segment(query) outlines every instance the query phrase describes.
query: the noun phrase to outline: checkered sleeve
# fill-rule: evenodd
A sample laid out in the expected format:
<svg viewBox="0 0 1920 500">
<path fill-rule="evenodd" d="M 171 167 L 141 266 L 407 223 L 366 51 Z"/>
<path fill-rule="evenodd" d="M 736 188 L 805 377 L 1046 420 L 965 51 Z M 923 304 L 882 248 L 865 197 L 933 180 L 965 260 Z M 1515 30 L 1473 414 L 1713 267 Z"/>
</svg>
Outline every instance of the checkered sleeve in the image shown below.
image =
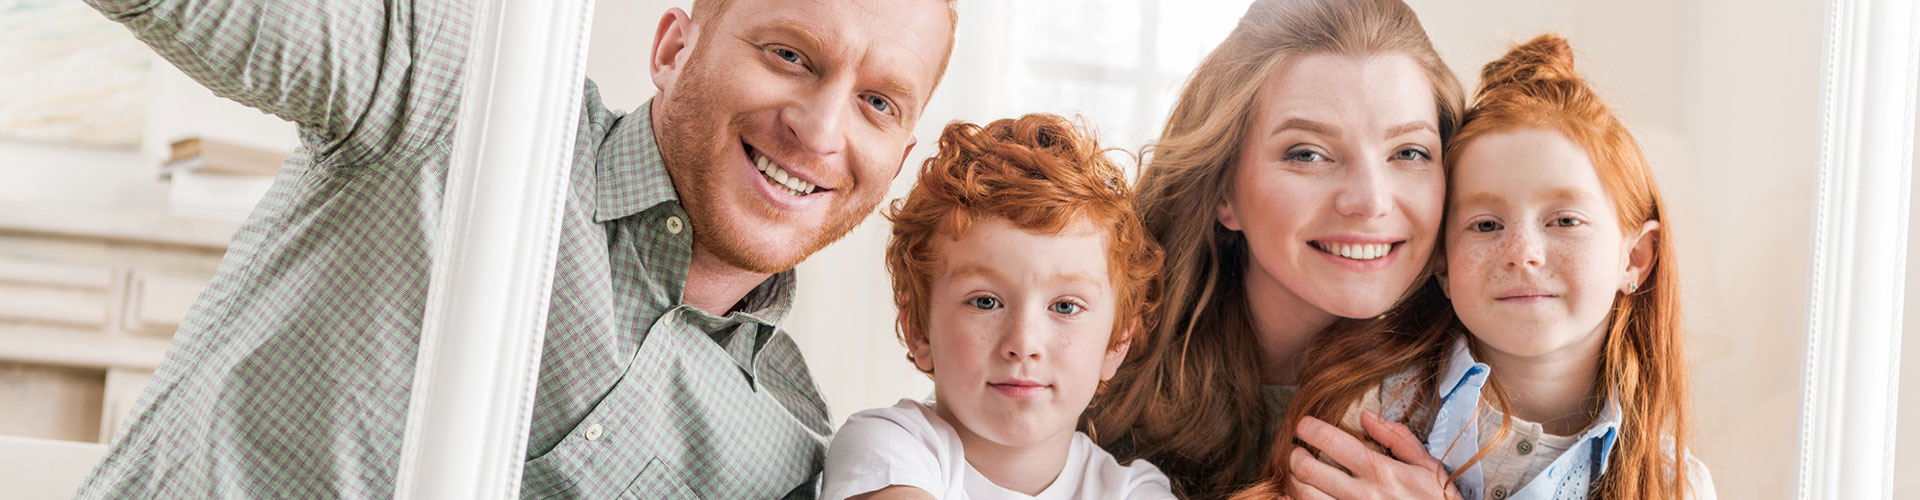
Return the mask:
<svg viewBox="0 0 1920 500">
<path fill-rule="evenodd" d="M 380 160 L 422 149 L 434 140 L 451 135 L 458 92 L 458 79 L 471 19 L 464 2 L 447 0 L 383 1 L 377 0 L 86 0 L 91 6 L 123 25 L 172 64 L 216 94 L 299 124 L 308 150 L 319 165 L 352 165 L 388 163 Z"/>
</svg>

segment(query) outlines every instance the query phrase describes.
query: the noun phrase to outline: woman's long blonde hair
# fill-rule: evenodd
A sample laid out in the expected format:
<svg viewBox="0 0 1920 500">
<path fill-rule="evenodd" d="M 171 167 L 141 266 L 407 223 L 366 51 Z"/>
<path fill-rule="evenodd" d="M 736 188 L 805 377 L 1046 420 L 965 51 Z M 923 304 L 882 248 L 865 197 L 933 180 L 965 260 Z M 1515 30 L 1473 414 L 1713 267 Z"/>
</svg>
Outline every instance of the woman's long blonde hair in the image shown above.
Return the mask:
<svg viewBox="0 0 1920 500">
<path fill-rule="evenodd" d="M 1215 221 L 1216 207 L 1226 199 L 1242 140 L 1252 121 L 1257 92 L 1267 77 L 1291 59 L 1310 54 L 1329 53 L 1363 57 L 1386 54 L 1409 56 L 1423 67 L 1433 89 L 1442 141 L 1448 140 L 1458 128 L 1464 106 L 1461 85 L 1434 50 L 1414 12 L 1400 0 L 1260 0 L 1253 3 L 1227 38 L 1202 61 L 1184 88 L 1159 141 L 1148 149 L 1135 205 L 1149 231 L 1166 249 L 1162 303 L 1156 328 L 1084 418 L 1084 429 L 1121 459 L 1146 458 L 1168 473 L 1180 493 L 1201 498 L 1225 496 L 1256 480 L 1271 437 L 1264 432 L 1270 418 L 1260 388 L 1256 335 L 1244 293 L 1243 272 L 1248 263 L 1245 238 Z"/>
<path fill-rule="evenodd" d="M 1590 498 L 1684 498 L 1689 414 L 1683 326 L 1672 227 L 1650 168 L 1632 136 L 1574 68 L 1573 54 L 1564 37 L 1548 34 L 1518 46 L 1484 68 L 1474 103 L 1459 134 L 1443 154 L 1450 166 L 1473 141 L 1490 134 L 1521 129 L 1541 129 L 1560 133 L 1586 151 L 1611 199 L 1623 231 L 1635 235 L 1648 220 L 1660 222 L 1651 270 L 1636 290 L 1617 299 L 1610 315 L 1595 396 L 1613 395 L 1620 405 L 1621 425 L 1606 471 L 1590 491 Z M 1297 445 L 1290 430 L 1306 415 L 1338 423 L 1366 392 L 1408 368 L 1416 369 L 1407 423 L 1423 435 L 1440 403 L 1433 389 L 1451 343 L 1468 334 L 1431 281 L 1391 315 L 1399 320 L 1361 326 L 1346 334 L 1318 336 L 1306 350 L 1302 386 L 1275 438 L 1264 481 L 1238 498 L 1273 498 L 1281 492 L 1291 471 L 1286 458 Z M 1500 429 L 1455 476 L 1485 456 L 1510 427 L 1511 417 L 1497 372 L 1490 375 L 1488 403 L 1505 414 Z"/>
</svg>

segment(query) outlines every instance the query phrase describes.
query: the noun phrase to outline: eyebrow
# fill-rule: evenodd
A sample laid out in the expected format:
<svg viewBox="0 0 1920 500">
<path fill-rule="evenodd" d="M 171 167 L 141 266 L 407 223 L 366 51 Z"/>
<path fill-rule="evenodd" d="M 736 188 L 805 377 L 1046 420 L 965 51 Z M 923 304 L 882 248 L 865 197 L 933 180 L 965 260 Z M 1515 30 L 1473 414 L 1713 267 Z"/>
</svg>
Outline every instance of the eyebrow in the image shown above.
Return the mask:
<svg viewBox="0 0 1920 500">
<path fill-rule="evenodd" d="M 1423 130 L 1433 133 L 1434 135 L 1438 135 L 1437 128 L 1430 122 L 1423 120 L 1410 122 L 1389 128 L 1385 137 L 1389 139 L 1406 135 Z"/>
<path fill-rule="evenodd" d="M 1477 206 L 1481 205 L 1506 206 L 1506 198 L 1487 192 L 1478 192 L 1470 195 L 1466 196 L 1459 201 L 1455 206 Z"/>
<path fill-rule="evenodd" d="M 1545 201 L 1584 201 L 1592 198 L 1587 192 L 1574 188 L 1563 188 L 1552 189 L 1539 198 Z M 1475 206 L 1479 205 L 1506 206 L 1507 201 L 1504 197 L 1488 192 L 1479 192 L 1463 197 L 1456 206 Z"/>
<path fill-rule="evenodd" d="M 1333 131 L 1333 127 L 1326 123 L 1300 118 L 1292 118 L 1284 121 L 1274 128 L 1270 135 L 1277 135 L 1287 130 L 1295 129 L 1326 136 L 1338 136 Z"/>
<path fill-rule="evenodd" d="M 1006 276 L 990 266 L 973 263 L 965 263 L 957 266 L 949 270 L 949 278 L 956 279 L 978 277 L 989 279 L 1004 279 Z M 1098 288 L 1107 286 L 1101 276 L 1076 272 L 1077 273 L 1057 274 L 1048 276 L 1050 283 L 1076 283 Z"/>
<path fill-rule="evenodd" d="M 762 38 L 786 36 L 798 39 L 798 48 L 812 52 L 827 46 L 823 38 L 803 25 L 789 20 L 781 20 L 773 23 L 755 28 L 749 31 L 750 38 Z"/>
<path fill-rule="evenodd" d="M 1545 194 L 1542 199 L 1550 201 L 1584 201 L 1591 198 L 1586 191 L 1573 188 L 1557 188 Z"/>
</svg>

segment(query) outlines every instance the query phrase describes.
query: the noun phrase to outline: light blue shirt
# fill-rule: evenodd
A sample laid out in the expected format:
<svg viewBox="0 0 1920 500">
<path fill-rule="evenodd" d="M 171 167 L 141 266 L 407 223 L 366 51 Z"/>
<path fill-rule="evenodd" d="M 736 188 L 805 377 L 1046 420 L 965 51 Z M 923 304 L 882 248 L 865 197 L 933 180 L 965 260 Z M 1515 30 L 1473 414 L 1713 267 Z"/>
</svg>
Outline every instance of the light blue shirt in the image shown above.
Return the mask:
<svg viewBox="0 0 1920 500">
<path fill-rule="evenodd" d="M 1439 458 L 1450 474 L 1456 471 L 1483 447 L 1475 413 L 1490 371 L 1489 366 L 1474 359 L 1463 339 L 1453 344 L 1447 365 L 1439 378 L 1436 394 L 1440 395 L 1441 405 L 1427 438 L 1427 447 L 1431 455 Z M 1610 395 L 1608 402 L 1596 419 L 1576 440 L 1568 450 L 1555 458 L 1547 468 L 1518 489 L 1499 500 L 1578 500 L 1587 498 L 1589 489 L 1605 470 L 1617 437 L 1620 423 L 1620 410 L 1617 400 Z M 1465 500 L 1485 499 L 1487 491 L 1480 464 L 1476 464 L 1456 479 L 1455 484 Z"/>
</svg>

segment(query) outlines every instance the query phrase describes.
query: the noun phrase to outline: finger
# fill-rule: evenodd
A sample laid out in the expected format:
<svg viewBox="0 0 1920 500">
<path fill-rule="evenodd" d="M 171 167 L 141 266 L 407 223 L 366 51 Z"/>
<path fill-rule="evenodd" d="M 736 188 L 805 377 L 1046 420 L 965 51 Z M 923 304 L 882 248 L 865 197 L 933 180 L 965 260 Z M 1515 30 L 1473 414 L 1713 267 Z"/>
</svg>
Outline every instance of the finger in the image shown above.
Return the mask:
<svg viewBox="0 0 1920 500">
<path fill-rule="evenodd" d="M 1302 419 L 1296 429 L 1296 435 L 1308 444 L 1322 452 L 1334 462 L 1352 472 L 1354 476 L 1371 477 L 1376 474 L 1377 462 L 1393 460 L 1368 448 L 1365 443 L 1341 430 L 1314 417 L 1307 417 Z"/>
<path fill-rule="evenodd" d="M 1334 497 L 1308 484 L 1302 483 L 1298 481 L 1293 481 L 1291 489 L 1292 498 L 1296 500 L 1336 500 Z"/>
<path fill-rule="evenodd" d="M 1357 498 L 1356 493 L 1365 485 L 1346 472 L 1316 458 L 1302 448 L 1294 448 L 1289 457 L 1289 463 L 1294 484 L 1308 486 L 1324 497 Z M 1319 498 L 1309 495 L 1296 494 L 1296 498 Z"/>
<path fill-rule="evenodd" d="M 1425 468 L 1439 469 L 1440 462 L 1432 457 L 1422 441 L 1403 424 L 1382 419 L 1371 411 L 1362 411 L 1362 425 L 1372 439 L 1383 445 L 1400 461 Z"/>
</svg>

